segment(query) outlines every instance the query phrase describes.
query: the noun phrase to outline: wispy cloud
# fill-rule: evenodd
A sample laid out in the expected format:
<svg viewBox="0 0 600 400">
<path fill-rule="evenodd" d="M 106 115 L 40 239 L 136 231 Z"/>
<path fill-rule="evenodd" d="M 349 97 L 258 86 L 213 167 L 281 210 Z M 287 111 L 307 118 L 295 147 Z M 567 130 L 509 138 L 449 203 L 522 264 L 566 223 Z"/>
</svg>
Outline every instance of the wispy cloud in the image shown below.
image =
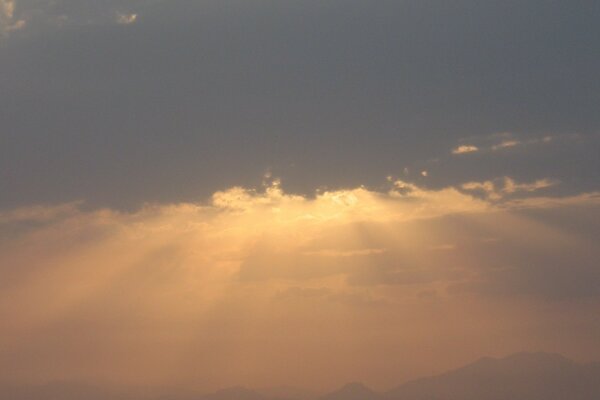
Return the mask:
<svg viewBox="0 0 600 400">
<path fill-rule="evenodd" d="M 498 144 L 492 146 L 491 148 L 493 151 L 505 149 L 515 147 L 521 145 L 521 142 L 517 140 L 506 140 L 504 141 L 503 141 Z"/>
<path fill-rule="evenodd" d="M 548 178 L 537 180 L 533 182 L 529 183 L 516 183 L 512 178 L 505 177 L 504 182 L 504 186 L 503 190 L 505 193 L 526 192 L 533 192 L 542 189 L 550 187 L 559 183 L 554 180 Z"/>
<path fill-rule="evenodd" d="M 528 193 L 547 188 L 558 184 L 558 181 L 546 178 L 537 180 L 529 183 L 518 183 L 513 179 L 509 177 L 502 177 L 504 178 L 493 180 L 489 180 L 481 182 L 468 182 L 461 185 L 461 188 L 468 191 L 477 192 L 484 194 L 486 198 L 496 201 L 504 198 L 508 195 L 519 193 Z"/>
<path fill-rule="evenodd" d="M 547 135 L 540 137 L 525 139 L 521 139 L 511 132 L 502 132 L 480 137 L 463 138 L 462 141 L 475 141 L 477 144 L 471 143 L 463 144 L 459 145 L 451 150 L 452 154 L 457 155 L 479 152 L 493 152 L 512 149 L 511 148 L 530 146 L 533 145 L 545 145 L 557 141 L 558 138 L 563 141 L 569 139 L 571 142 L 573 138 L 580 138 L 579 135 Z"/>
<path fill-rule="evenodd" d="M 474 145 L 460 145 L 452 150 L 453 155 L 454 154 L 462 154 L 471 153 L 479 151 L 478 147 Z"/>
</svg>

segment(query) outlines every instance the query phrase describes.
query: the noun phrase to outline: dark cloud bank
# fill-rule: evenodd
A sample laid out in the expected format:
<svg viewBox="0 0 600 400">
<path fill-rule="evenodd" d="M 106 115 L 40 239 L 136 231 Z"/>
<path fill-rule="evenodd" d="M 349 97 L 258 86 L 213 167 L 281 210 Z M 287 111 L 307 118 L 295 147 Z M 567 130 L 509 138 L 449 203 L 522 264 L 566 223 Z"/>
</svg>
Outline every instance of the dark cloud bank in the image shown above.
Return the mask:
<svg viewBox="0 0 600 400">
<path fill-rule="evenodd" d="M 407 166 L 412 178 L 434 187 L 507 175 L 526 181 L 548 177 L 564 182 L 561 191 L 571 193 L 597 189 L 600 86 L 596 75 L 600 67 L 598 3 L 594 1 L 555 2 L 543 1 L 385 1 L 374 3 L 359 1 L 179 1 L 43 2 L 16 0 L 11 23 L 24 20 L 24 26 L 6 33 L 0 46 L 0 182 L 2 207 L 83 199 L 95 205 L 136 206 L 145 201 L 197 200 L 234 184 L 256 185 L 267 169 L 282 177 L 289 190 L 312 193 L 317 186 L 344 187 L 365 184 L 377 188 L 388 174 L 400 175 Z M 507 131 L 523 142 L 552 135 L 561 138 L 543 146 L 523 146 L 489 154 L 452 157 L 450 149 Z M 430 171 L 427 180 L 419 176 L 421 169 Z"/>
</svg>

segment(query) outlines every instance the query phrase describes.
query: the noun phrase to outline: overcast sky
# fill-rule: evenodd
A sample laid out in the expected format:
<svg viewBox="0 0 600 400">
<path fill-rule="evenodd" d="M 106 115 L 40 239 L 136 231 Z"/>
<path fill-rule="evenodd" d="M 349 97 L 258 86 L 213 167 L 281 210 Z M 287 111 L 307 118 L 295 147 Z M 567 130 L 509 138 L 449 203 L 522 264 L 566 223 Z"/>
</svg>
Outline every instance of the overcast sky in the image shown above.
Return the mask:
<svg viewBox="0 0 600 400">
<path fill-rule="evenodd" d="M 579 360 L 600 359 L 600 271 L 598 267 L 600 227 L 600 1 L 271 0 L 0 0 L 0 318 L 7 329 L 0 337 L 0 375 L 16 381 L 35 382 L 62 379 L 139 383 L 146 377 L 156 384 L 179 383 L 205 389 L 231 385 L 297 384 L 324 389 L 346 381 L 363 380 L 383 389 L 411 377 L 438 372 L 486 354 L 501 355 L 520 350 L 558 351 Z"/>
</svg>

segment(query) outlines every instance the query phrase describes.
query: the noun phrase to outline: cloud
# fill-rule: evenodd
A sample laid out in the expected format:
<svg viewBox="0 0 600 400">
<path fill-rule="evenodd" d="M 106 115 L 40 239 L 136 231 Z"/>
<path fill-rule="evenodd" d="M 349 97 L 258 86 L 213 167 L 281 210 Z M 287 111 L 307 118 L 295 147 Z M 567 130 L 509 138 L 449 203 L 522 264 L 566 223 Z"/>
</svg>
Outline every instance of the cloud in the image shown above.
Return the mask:
<svg viewBox="0 0 600 400">
<path fill-rule="evenodd" d="M 0 0 L 0 21 L 4 22 L 8 20 L 9 21 L 13 18 L 14 14 L 15 3 L 14 0 Z"/>
<path fill-rule="evenodd" d="M 453 155 L 454 154 L 462 154 L 471 153 L 479 151 L 479 147 L 472 145 L 461 145 L 452 150 Z"/>
<path fill-rule="evenodd" d="M 68 26 L 105 25 L 114 23 L 127 25 L 136 22 L 139 14 L 129 11 L 122 11 L 140 8 L 153 3 L 146 3 L 135 0 L 121 0 L 106 2 L 96 2 L 85 0 L 60 0 L 49 2 L 42 2 L 31 0 L 0 0 L 0 32 L 6 36 L 10 32 L 27 28 L 35 30 L 54 30 Z"/>
<path fill-rule="evenodd" d="M 134 213 L 108 209 L 84 210 L 79 203 L 8 210 L 0 214 L 0 318 L 4 323 L 0 344 L 0 373 L 9 379 L 83 379 L 118 378 L 123 381 L 172 383 L 173 372 L 180 381 L 220 386 L 236 383 L 264 384 L 283 377 L 279 366 L 301 356 L 310 364 L 325 362 L 320 343 L 336 341 L 343 325 L 347 344 L 330 350 L 327 360 L 336 360 L 328 367 L 341 378 L 351 373 L 345 350 L 359 344 L 387 353 L 399 342 L 425 346 L 424 329 L 447 333 L 441 341 L 450 349 L 451 335 L 443 315 L 452 316 L 458 335 L 473 334 L 469 317 L 492 323 L 487 335 L 493 335 L 492 319 L 505 314 L 504 323 L 517 324 L 525 301 L 576 301 L 580 298 L 600 299 L 599 278 L 593 267 L 599 255 L 585 229 L 596 229 L 574 210 L 588 209 L 587 215 L 598 215 L 600 194 L 592 194 L 535 205 L 536 196 L 524 198 L 530 210 L 554 215 L 562 209 L 581 231 L 573 232 L 559 225 L 548 225 L 523 215 L 524 204 L 489 201 L 451 187 L 438 190 L 427 189 L 408 182 L 394 181 L 385 193 L 362 188 L 322 192 L 310 197 L 286 193 L 277 181 L 262 189 L 235 187 L 215 193 L 209 203 L 148 204 Z M 506 178 L 502 187 L 485 183 L 466 185 L 501 193 L 531 194 L 549 184 L 546 180 L 525 184 Z M 361 357 L 361 371 L 377 369 L 378 352 Z M 299 366 L 302 383 L 324 379 Z M 511 335 L 516 345 L 526 332 Z"/>
<path fill-rule="evenodd" d="M 505 140 L 498 144 L 492 146 L 491 148 L 493 151 L 500 150 L 508 148 L 515 147 L 521 144 L 521 142 L 517 140 Z"/>
<path fill-rule="evenodd" d="M 6 35 L 10 32 L 22 29 L 25 25 L 26 21 L 22 19 L 15 19 L 15 9 L 16 5 L 14 0 L 0 0 L 0 36 Z"/>
<path fill-rule="evenodd" d="M 597 306 L 586 315 L 580 302 L 597 305 L 596 248 L 598 204 L 597 186 L 598 140 L 567 147 L 558 139 L 525 148 L 529 140 L 558 132 L 598 132 L 596 73 L 599 57 L 577 41 L 599 36 L 594 16 L 575 3 L 521 4 L 509 14 L 502 2 L 463 2 L 440 8 L 430 2 L 301 2 L 106 0 L 2 0 L 2 30 L 14 41 L 2 47 L 0 115 L 3 124 L 0 151 L 1 222 L 0 235 L 0 376 L 7 379 L 40 380 L 82 378 L 160 383 L 191 382 L 200 386 L 281 382 L 293 375 L 302 384 L 330 385 L 350 377 L 396 382 L 412 373 L 416 359 L 428 370 L 452 359 L 533 346 L 598 348 Z M 285 188 L 265 176 L 265 187 L 260 187 L 260 177 L 268 167 L 288 177 Z M 488 132 L 509 127 L 519 133 L 461 139 L 466 131 Z M 381 176 L 403 173 L 426 186 L 392 179 L 381 188 Z M 450 154 L 459 145 L 476 146 L 475 156 Z M 86 197 L 92 204 L 43 205 Z M 522 145 L 493 152 L 490 147 L 512 140 Z M 559 188 L 535 181 L 546 176 L 562 180 Z M 125 23 L 137 14 L 135 29 L 118 25 L 119 13 Z M 554 323 L 559 329 L 533 329 Z M 32 202 L 39 207 L 11 209 Z M 314 193 L 312 187 L 336 188 Z M 576 335 L 564 326 L 581 327 Z M 137 210 L 141 201 L 155 202 Z M 357 305 L 369 303 L 369 313 Z"/>
<path fill-rule="evenodd" d="M 581 140 L 580 135 L 573 134 L 551 135 L 540 136 L 527 139 L 519 139 L 518 136 L 510 132 L 502 132 L 486 136 L 463 138 L 463 142 L 467 140 L 476 142 L 478 144 L 466 144 L 460 145 L 452 149 L 452 154 L 457 155 L 479 152 L 491 152 L 508 149 L 516 147 L 522 147 L 534 145 L 546 145 L 558 141 L 568 141 L 572 142 L 576 140 Z"/>
<path fill-rule="evenodd" d="M 497 192 L 495 183 L 491 181 L 486 181 L 482 182 L 468 182 L 461 185 L 462 189 L 469 191 L 479 191 L 483 193 L 488 197 L 492 196 L 492 199 L 497 199 L 502 198 L 495 192 Z"/>
<path fill-rule="evenodd" d="M 546 178 L 537 180 L 529 183 L 518 183 L 513 179 L 509 177 L 502 177 L 504 178 L 493 180 L 489 180 L 481 182 L 468 182 L 461 185 L 461 188 L 469 192 L 481 193 L 487 198 L 496 201 L 501 200 L 510 195 L 521 193 L 528 193 L 551 187 L 558 184 L 558 181 Z"/>
<path fill-rule="evenodd" d="M 134 13 L 128 14 L 117 13 L 116 18 L 117 23 L 124 25 L 128 25 L 133 23 L 136 22 L 137 18 L 137 14 Z"/>
<path fill-rule="evenodd" d="M 505 177 L 504 182 L 504 186 L 503 190 L 505 193 L 526 192 L 533 192 L 542 189 L 550 187 L 556 185 L 558 182 L 547 178 L 534 181 L 530 183 L 517 183 L 512 179 L 508 177 Z"/>
</svg>

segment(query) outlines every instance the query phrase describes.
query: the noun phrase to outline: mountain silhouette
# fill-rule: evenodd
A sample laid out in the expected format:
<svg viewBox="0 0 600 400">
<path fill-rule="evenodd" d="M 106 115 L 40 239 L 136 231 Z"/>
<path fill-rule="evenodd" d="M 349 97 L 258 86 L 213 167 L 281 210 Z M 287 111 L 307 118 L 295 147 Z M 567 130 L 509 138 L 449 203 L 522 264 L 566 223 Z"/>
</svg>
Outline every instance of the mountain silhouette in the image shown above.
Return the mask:
<svg viewBox="0 0 600 400">
<path fill-rule="evenodd" d="M 265 395 L 253 390 L 248 389 L 244 387 L 238 386 L 226 388 L 210 394 L 202 396 L 199 400 L 278 400 L 276 399 Z"/>
<path fill-rule="evenodd" d="M 121 394 L 91 385 L 69 382 L 54 382 L 49 384 L 39 385 L 20 386 L 14 385 L 0 385 L 0 399 L 13 400 L 114 400 L 125 400 L 125 396 Z"/>
<path fill-rule="evenodd" d="M 290 386 L 277 386 L 271 387 L 258 389 L 255 391 L 266 397 L 272 398 L 276 398 L 288 400 L 314 400 L 318 398 L 318 394 L 312 391 L 301 388 Z"/>
<path fill-rule="evenodd" d="M 558 354 L 544 353 L 519 353 L 507 357 L 498 359 L 486 357 L 465 366 L 439 375 L 414 380 L 403 384 L 388 392 L 379 393 L 360 383 L 349 383 L 334 391 L 319 397 L 309 391 L 287 387 L 279 387 L 257 390 L 253 390 L 237 386 L 202 395 L 181 389 L 172 389 L 169 393 L 153 394 L 151 389 L 142 393 L 120 390 L 110 390 L 90 385 L 74 383 L 54 383 L 42 385 L 19 386 L 7 384 L 0 384 L 0 399 L 13 400 L 533 400 L 600 400 L 600 363 L 578 364 Z"/>
<path fill-rule="evenodd" d="M 419 379 L 406 383 L 384 395 L 389 400 L 585 400 L 600 399 L 600 369 L 598 364 L 581 365 L 559 355 L 546 353 L 520 353 L 501 359 L 485 358 L 461 368 L 436 376 Z"/>
<path fill-rule="evenodd" d="M 382 400 L 382 395 L 374 391 L 361 383 L 357 382 L 352 382 L 354 383 L 349 383 L 337 390 L 320 397 L 319 400 Z"/>
</svg>

